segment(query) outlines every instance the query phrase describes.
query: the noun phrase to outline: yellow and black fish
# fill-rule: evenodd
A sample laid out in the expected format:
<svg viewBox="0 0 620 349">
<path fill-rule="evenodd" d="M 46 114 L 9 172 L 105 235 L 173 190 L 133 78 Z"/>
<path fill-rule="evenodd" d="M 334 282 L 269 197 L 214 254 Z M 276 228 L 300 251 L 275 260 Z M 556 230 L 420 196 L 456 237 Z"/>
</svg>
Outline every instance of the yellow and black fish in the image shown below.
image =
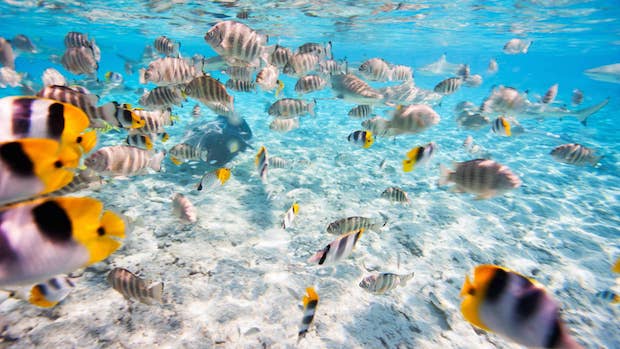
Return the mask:
<svg viewBox="0 0 620 349">
<path fill-rule="evenodd" d="M 80 155 L 71 147 L 62 148 L 57 141 L 48 139 L 22 139 L 20 140 L 0 143 L 0 204 L 4 204 L 14 202 L 49 193 L 58 190 L 71 182 L 74 175 L 73 169 L 77 167 Z"/>
<path fill-rule="evenodd" d="M 304 314 L 298 335 L 298 340 L 304 337 L 308 332 L 310 326 L 313 321 L 316 311 L 319 299 L 318 295 L 313 287 L 309 287 L 305 289 L 307 294 L 302 298 L 304 309 Z"/>
<path fill-rule="evenodd" d="M 373 135 L 371 131 L 363 131 L 359 130 L 351 133 L 347 138 L 349 142 L 353 143 L 362 147 L 366 149 L 370 147 L 373 144 L 374 140 Z"/>
<path fill-rule="evenodd" d="M 37 284 L 29 288 L 21 288 L 17 290 L 11 291 L 9 296 L 13 298 L 25 300 L 38 307 L 45 308 L 49 308 L 53 307 L 66 298 L 71 292 L 75 288 L 75 284 L 71 278 L 65 275 L 59 275 Z"/>
<path fill-rule="evenodd" d="M 45 98 L 12 96 L 0 99 L 0 122 L 3 126 L 0 130 L 0 141 L 10 141 L 25 138 L 45 138 L 57 140 L 64 144 L 75 147 L 86 154 L 96 145 L 96 131 L 83 132 L 89 125 L 89 119 L 82 110 L 72 105 Z"/>
<path fill-rule="evenodd" d="M 511 270 L 496 265 L 480 265 L 475 268 L 473 281 L 467 276 L 461 291 L 463 299 L 461 306 L 462 313 L 467 321 L 479 328 L 500 334 L 522 345 L 529 347 L 558 348 L 581 348 L 570 336 L 560 317 L 559 305 L 545 290 L 539 283 Z"/>
<path fill-rule="evenodd" d="M 595 296 L 602 299 L 607 301 L 613 304 L 617 304 L 620 303 L 620 295 L 619 295 L 614 292 L 610 290 L 604 290 L 596 293 Z"/>
<path fill-rule="evenodd" d="M 264 184 L 267 180 L 267 173 L 269 165 L 267 151 L 265 147 L 263 146 L 262 145 L 255 157 L 255 164 L 257 168 L 262 181 L 263 181 Z"/>
<path fill-rule="evenodd" d="M 125 237 L 125 224 L 119 216 L 109 211 L 104 211 L 102 202 L 92 198 L 59 197 L 35 200 L 6 207 L 0 211 L 0 250 L 2 257 L 0 261 L 0 287 L 19 285 L 29 285 L 46 280 L 53 276 L 71 272 L 77 269 L 91 265 L 104 259 L 120 247 L 119 238 Z"/>
<path fill-rule="evenodd" d="M 409 172 L 413 170 L 415 165 L 419 166 L 427 163 L 433 156 L 436 150 L 436 146 L 434 142 L 432 142 L 422 146 L 418 146 L 412 149 L 407 153 L 406 157 L 403 161 L 403 172 Z"/>
</svg>

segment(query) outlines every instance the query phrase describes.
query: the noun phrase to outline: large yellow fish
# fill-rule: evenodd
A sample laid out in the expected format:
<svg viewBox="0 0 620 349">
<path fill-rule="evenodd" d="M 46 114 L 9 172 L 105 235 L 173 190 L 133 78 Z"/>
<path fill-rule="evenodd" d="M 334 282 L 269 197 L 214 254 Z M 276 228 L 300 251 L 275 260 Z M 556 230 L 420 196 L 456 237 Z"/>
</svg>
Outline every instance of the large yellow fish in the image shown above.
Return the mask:
<svg viewBox="0 0 620 349">
<path fill-rule="evenodd" d="M 125 237 L 125 224 L 120 217 L 109 211 L 103 211 L 103 204 L 98 200 L 86 197 L 82 198 L 58 197 L 35 200 L 6 207 L 0 211 L 0 271 L 0 287 L 19 285 L 29 285 L 46 280 L 55 275 L 69 273 L 79 268 L 89 266 L 106 258 L 122 245 L 117 239 Z"/>
<path fill-rule="evenodd" d="M 511 270 L 496 265 L 480 265 L 475 268 L 473 282 L 467 275 L 461 291 L 462 300 L 461 309 L 464 318 L 477 327 L 500 334 L 522 345 L 529 347 L 560 348 L 582 348 L 570 336 L 565 326 L 560 319 L 559 306 L 539 283 Z"/>
<path fill-rule="evenodd" d="M 79 155 L 72 147 L 61 147 L 57 141 L 48 139 L 21 139 L 19 140 L 0 143 L 0 204 L 10 203 L 49 193 L 58 190 L 72 181 L 74 174 L 73 169 L 78 167 Z"/>
</svg>

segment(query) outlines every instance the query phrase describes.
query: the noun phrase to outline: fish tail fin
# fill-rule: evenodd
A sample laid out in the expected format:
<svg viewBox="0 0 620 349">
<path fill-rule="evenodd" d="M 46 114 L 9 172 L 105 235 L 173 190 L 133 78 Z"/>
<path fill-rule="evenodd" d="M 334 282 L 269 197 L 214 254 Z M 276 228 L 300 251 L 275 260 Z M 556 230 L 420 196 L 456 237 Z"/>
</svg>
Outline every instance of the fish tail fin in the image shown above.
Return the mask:
<svg viewBox="0 0 620 349">
<path fill-rule="evenodd" d="M 121 127 L 120 123 L 115 117 L 116 110 L 117 106 L 117 104 L 113 102 L 110 102 L 98 107 L 97 106 L 97 110 L 96 115 L 101 115 L 102 119 L 113 126 L 117 127 Z"/>
<path fill-rule="evenodd" d="M 591 164 L 594 165 L 598 164 L 604 156 L 605 155 L 602 155 L 598 156 L 594 156 L 592 159 Z"/>
<path fill-rule="evenodd" d="M 316 117 L 315 111 L 316 103 L 316 99 L 312 99 L 314 100 L 312 102 L 308 104 L 308 112 L 311 116 Z"/>
<path fill-rule="evenodd" d="M 404 159 L 403 162 L 403 171 L 406 172 L 411 172 L 413 169 L 415 160 L 413 159 Z"/>
<path fill-rule="evenodd" d="M 150 160 L 149 167 L 151 167 L 154 171 L 159 172 L 161 171 L 161 165 L 163 160 L 165 156 L 165 151 L 164 153 L 163 151 L 158 153 Z"/>
<path fill-rule="evenodd" d="M 147 150 L 151 150 L 153 147 L 153 143 L 149 135 L 145 135 L 143 136 L 144 138 L 145 146 Z"/>
<path fill-rule="evenodd" d="M 450 181 L 450 176 L 454 172 L 442 164 L 440 166 L 440 178 L 438 184 L 438 185 L 442 186 L 448 184 Z"/>
<path fill-rule="evenodd" d="M 161 303 L 163 302 L 163 292 L 164 286 L 163 282 L 158 282 L 150 287 L 148 290 L 149 297 L 152 298 Z"/>
<path fill-rule="evenodd" d="M 379 222 L 380 226 L 379 228 L 385 227 L 387 225 L 389 218 L 387 215 L 382 212 L 379 212 L 382 218 L 382 222 L 380 224 Z"/>
<path fill-rule="evenodd" d="M 590 116 L 594 114 L 607 105 L 610 99 L 609 100 L 609 97 L 607 98 L 601 102 L 593 106 L 579 110 L 576 112 L 576 116 L 579 121 L 585 126 L 587 126 L 587 120 Z"/>
<path fill-rule="evenodd" d="M 284 88 L 285 87 L 284 83 L 280 80 L 278 79 L 276 82 L 277 85 L 275 93 L 275 97 L 278 98 L 279 95 Z"/>
<path fill-rule="evenodd" d="M 613 267 L 612 268 L 612 272 L 616 273 L 620 273 L 620 258 L 618 258 L 615 263 Z"/>
<path fill-rule="evenodd" d="M 529 49 L 533 43 L 533 41 L 530 41 L 528 45 L 524 48 L 523 52 L 524 54 L 528 52 L 529 50 Z"/>
</svg>

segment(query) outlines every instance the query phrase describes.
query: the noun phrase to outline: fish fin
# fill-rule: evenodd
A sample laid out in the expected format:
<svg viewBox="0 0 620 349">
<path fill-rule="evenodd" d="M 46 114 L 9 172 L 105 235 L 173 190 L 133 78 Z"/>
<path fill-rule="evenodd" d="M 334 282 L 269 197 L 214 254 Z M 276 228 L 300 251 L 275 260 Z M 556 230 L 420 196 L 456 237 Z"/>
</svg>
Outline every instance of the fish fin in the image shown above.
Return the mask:
<svg viewBox="0 0 620 349">
<path fill-rule="evenodd" d="M 78 166 L 80 154 L 74 147 L 67 146 L 61 147 L 58 142 L 48 139 L 24 139 L 14 142 L 5 143 L 1 146 L 8 148 L 9 143 L 14 143 L 18 144 L 22 152 L 35 164 L 34 169 L 34 173 L 43 183 L 45 187 L 41 194 L 45 194 L 54 191 L 63 187 L 72 181 L 74 175 L 73 171 L 69 170 Z"/>
<path fill-rule="evenodd" d="M 159 282 L 149 287 L 148 291 L 149 297 L 161 303 L 163 302 L 163 292 L 164 286 L 163 282 Z"/>
<path fill-rule="evenodd" d="M 405 286 L 405 285 L 409 280 L 413 278 L 415 273 L 413 271 L 412 273 L 404 275 L 400 277 L 400 284 L 401 286 Z"/>
<path fill-rule="evenodd" d="M 607 98 L 601 102 L 593 106 L 576 111 L 576 115 L 577 119 L 581 122 L 582 125 L 587 126 L 587 119 L 608 104 L 608 103 L 610 99 L 609 97 Z"/>
<path fill-rule="evenodd" d="M 177 158 L 172 156 L 170 156 L 170 160 L 176 165 L 178 166 L 182 164 L 183 162 Z"/>
<path fill-rule="evenodd" d="M 165 132 L 161 134 L 161 139 L 162 143 L 164 143 L 168 141 L 170 137 L 168 133 Z"/>
<path fill-rule="evenodd" d="M 507 119 L 503 118 L 502 121 L 502 123 L 505 129 L 506 136 L 511 136 L 511 128 L 510 124 Z"/>
<path fill-rule="evenodd" d="M 450 181 L 450 176 L 454 172 L 442 164 L 440 166 L 440 178 L 438 182 L 439 187 L 440 186 L 447 185 Z"/>
<path fill-rule="evenodd" d="M 415 160 L 413 159 L 404 159 L 403 162 L 403 171 L 406 172 L 411 172 L 413 169 Z"/>
<path fill-rule="evenodd" d="M 491 190 L 484 193 L 480 194 L 475 197 L 475 200 L 483 200 L 491 198 L 496 195 L 496 191 L 492 190 Z"/>
<path fill-rule="evenodd" d="M 284 83 L 280 80 L 279 79 L 275 82 L 277 83 L 277 87 L 275 92 L 275 96 L 277 99 L 279 95 L 284 88 L 285 87 Z"/>
<path fill-rule="evenodd" d="M 152 157 L 149 163 L 149 167 L 153 169 L 154 171 L 159 172 L 161 171 L 161 165 L 163 160 L 165 156 L 165 152 L 160 152 L 158 153 Z"/>
<path fill-rule="evenodd" d="M 613 267 L 612 268 L 612 272 L 616 273 L 620 273 L 620 258 L 618 258 L 615 263 Z"/>
<path fill-rule="evenodd" d="M 146 135 L 144 135 L 145 141 L 145 146 L 147 150 L 151 150 L 153 147 L 153 142 L 151 140 L 150 136 Z"/>
<path fill-rule="evenodd" d="M 140 69 L 139 72 L 139 83 L 142 84 L 146 84 L 146 80 L 145 76 L 146 70 L 144 69 Z"/>
</svg>

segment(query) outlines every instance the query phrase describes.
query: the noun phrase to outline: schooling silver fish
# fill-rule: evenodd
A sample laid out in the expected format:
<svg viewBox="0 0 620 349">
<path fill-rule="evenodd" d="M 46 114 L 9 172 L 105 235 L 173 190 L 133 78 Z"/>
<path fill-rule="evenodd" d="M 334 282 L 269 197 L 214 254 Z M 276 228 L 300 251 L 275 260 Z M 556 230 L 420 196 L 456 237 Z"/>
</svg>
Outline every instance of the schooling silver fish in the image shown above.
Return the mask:
<svg viewBox="0 0 620 349">
<path fill-rule="evenodd" d="M 372 58 L 362 63 L 358 69 L 361 75 L 368 80 L 375 81 L 385 82 L 386 81 L 391 80 L 392 70 L 389 63 L 384 60 L 380 58 Z"/>
</svg>

